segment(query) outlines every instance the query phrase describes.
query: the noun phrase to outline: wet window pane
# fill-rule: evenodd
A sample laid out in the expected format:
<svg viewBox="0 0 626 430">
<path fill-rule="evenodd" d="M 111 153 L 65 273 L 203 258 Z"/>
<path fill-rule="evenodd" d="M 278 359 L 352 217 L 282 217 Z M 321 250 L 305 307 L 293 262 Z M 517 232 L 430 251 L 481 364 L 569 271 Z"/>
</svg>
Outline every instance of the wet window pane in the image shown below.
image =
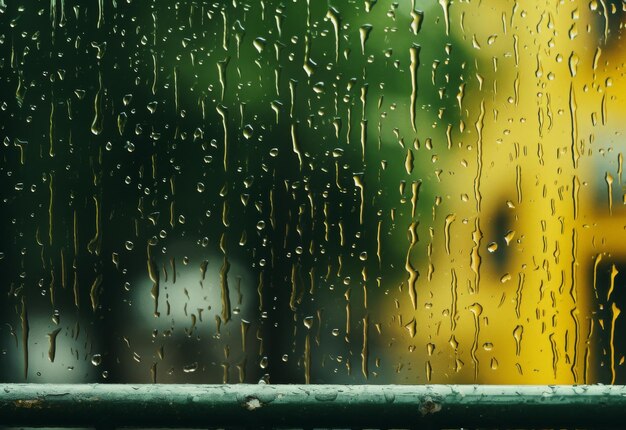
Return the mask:
<svg viewBox="0 0 626 430">
<path fill-rule="evenodd" d="M 620 0 L 540 2 L 420 1 L 174 1 L 102 0 L 0 1 L 0 311 L 0 380 L 5 382 L 390 383 L 625 383 L 626 321 L 620 314 L 626 300 L 626 191 L 623 174 L 626 97 L 624 27 L 626 6 Z"/>
</svg>

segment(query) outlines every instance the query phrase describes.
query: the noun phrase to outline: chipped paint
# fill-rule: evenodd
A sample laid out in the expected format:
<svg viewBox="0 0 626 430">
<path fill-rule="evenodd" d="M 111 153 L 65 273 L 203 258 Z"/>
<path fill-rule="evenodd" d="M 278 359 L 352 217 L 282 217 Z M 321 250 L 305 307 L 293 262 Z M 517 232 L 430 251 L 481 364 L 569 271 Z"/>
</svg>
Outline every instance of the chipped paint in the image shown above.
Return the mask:
<svg viewBox="0 0 626 430">
<path fill-rule="evenodd" d="M 262 407 L 263 405 L 261 401 L 258 398 L 254 397 L 249 397 L 244 404 L 245 408 L 250 411 L 258 409 Z"/>
</svg>

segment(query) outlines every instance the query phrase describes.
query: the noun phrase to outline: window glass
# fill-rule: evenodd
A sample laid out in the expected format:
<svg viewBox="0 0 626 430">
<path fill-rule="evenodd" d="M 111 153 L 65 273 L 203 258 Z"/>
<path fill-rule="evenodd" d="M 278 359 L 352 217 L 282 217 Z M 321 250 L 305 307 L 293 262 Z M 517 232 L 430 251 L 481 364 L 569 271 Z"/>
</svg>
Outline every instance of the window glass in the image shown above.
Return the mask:
<svg viewBox="0 0 626 430">
<path fill-rule="evenodd" d="M 626 96 L 623 0 L 533 2 L 336 0 L 178 1 L 98 0 L 0 1 L 0 380 L 5 382 L 388 383 L 624 383 L 626 272 L 626 190 L 623 177 Z"/>
</svg>

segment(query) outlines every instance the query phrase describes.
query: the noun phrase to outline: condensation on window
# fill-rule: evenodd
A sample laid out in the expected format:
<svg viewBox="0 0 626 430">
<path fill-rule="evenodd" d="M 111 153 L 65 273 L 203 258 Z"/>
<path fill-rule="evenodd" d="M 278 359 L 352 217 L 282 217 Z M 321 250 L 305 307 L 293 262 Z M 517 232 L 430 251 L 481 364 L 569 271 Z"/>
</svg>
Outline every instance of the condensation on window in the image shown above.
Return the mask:
<svg viewBox="0 0 626 430">
<path fill-rule="evenodd" d="M 388 383 L 625 383 L 626 321 L 620 314 L 626 300 L 626 187 L 623 171 L 626 78 L 625 3 L 618 0 L 530 2 L 334 0 L 178 1 L 98 0 L 0 1 L 0 378 L 3 382 Z"/>
</svg>

